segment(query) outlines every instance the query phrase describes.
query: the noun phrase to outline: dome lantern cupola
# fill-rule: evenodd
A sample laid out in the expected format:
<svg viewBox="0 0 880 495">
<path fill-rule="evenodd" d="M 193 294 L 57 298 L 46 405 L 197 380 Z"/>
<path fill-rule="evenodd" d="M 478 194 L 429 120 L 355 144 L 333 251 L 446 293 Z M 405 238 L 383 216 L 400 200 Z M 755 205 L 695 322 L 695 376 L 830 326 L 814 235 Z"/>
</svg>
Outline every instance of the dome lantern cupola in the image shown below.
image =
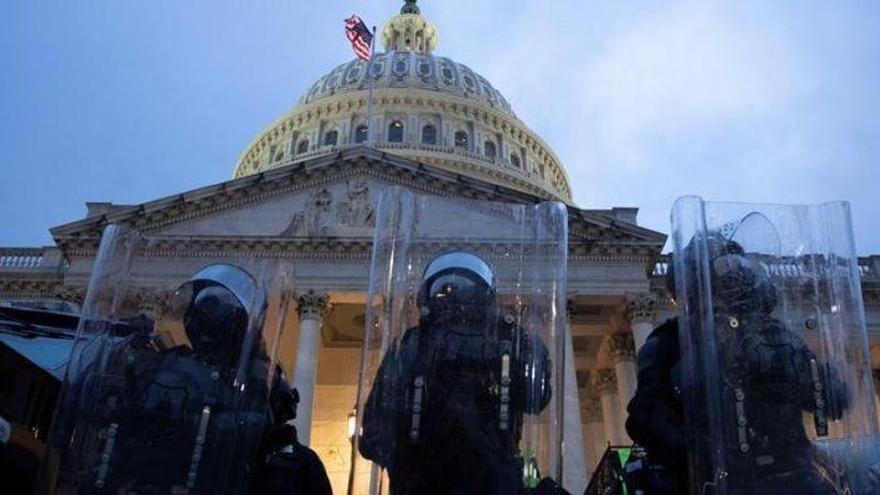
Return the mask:
<svg viewBox="0 0 880 495">
<path fill-rule="evenodd" d="M 415 0 L 405 0 L 405 4 L 401 9 L 400 14 L 389 21 L 384 27 L 381 34 L 384 47 L 387 52 L 393 51 L 404 52 L 415 52 L 429 54 L 435 50 L 439 42 L 439 33 L 435 26 L 422 16 Z"/>
<path fill-rule="evenodd" d="M 401 14 L 412 14 L 419 15 L 421 11 L 417 5 L 417 0 L 404 0 L 405 5 L 401 9 Z"/>
</svg>

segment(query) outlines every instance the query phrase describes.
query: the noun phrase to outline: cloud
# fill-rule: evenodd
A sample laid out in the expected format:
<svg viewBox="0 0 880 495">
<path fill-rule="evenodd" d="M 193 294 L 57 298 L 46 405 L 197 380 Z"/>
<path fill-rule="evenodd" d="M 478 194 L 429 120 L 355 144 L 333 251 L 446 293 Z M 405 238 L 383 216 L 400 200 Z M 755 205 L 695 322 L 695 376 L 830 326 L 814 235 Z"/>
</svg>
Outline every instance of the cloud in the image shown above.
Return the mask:
<svg viewBox="0 0 880 495">
<path fill-rule="evenodd" d="M 522 0 L 510 3 L 489 36 L 474 41 L 473 30 L 478 21 L 439 26 L 446 39 L 458 40 L 444 45 L 443 53 L 462 60 L 484 74 L 510 98 L 518 115 L 553 147 L 569 171 L 575 202 L 582 207 L 639 206 L 641 224 L 668 232 L 670 206 L 679 195 L 697 194 L 712 200 L 784 203 L 817 203 L 838 199 L 853 200 L 856 228 L 862 247 L 880 245 L 880 234 L 875 233 L 876 213 L 867 205 L 880 175 L 870 160 L 877 150 L 880 129 L 870 109 L 880 110 L 877 96 L 870 88 L 880 74 L 869 62 L 877 57 L 878 43 L 872 33 L 873 8 L 825 7 L 818 3 L 713 2 L 591 2 Z M 460 10 L 462 3 L 451 0 L 443 9 Z"/>
<path fill-rule="evenodd" d="M 776 113 L 787 104 L 795 88 L 793 60 L 785 40 L 774 34 L 726 17 L 721 9 L 704 2 L 689 2 L 670 9 L 661 16 L 647 19 L 629 26 L 604 53 L 600 54 L 591 66 L 578 74 L 577 82 L 585 90 L 578 93 L 578 104 L 583 107 L 595 106 L 602 118 L 593 123 L 597 137 L 596 143 L 603 148 L 603 156 L 619 166 L 636 171 L 650 167 L 656 159 L 646 141 L 669 139 L 694 133 L 705 133 L 745 120 L 750 116 Z"/>
</svg>

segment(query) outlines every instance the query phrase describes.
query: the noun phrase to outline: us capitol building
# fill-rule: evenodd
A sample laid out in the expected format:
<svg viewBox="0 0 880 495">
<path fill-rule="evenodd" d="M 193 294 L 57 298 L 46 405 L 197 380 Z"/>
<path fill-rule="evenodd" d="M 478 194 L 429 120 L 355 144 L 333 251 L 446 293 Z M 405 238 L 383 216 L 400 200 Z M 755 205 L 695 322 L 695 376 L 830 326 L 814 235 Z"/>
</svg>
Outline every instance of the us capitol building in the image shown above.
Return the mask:
<svg viewBox="0 0 880 495">
<path fill-rule="evenodd" d="M 50 229 L 56 245 L 39 248 L 0 248 L 0 299 L 5 304 L 35 303 L 79 311 L 103 228 L 109 223 L 131 224 L 158 240 L 153 275 L 129 301 L 147 315 L 159 313 L 177 282 L 202 265 L 231 257 L 289 257 L 296 260 L 297 311 L 282 335 L 280 360 L 302 394 L 298 423 L 302 442 L 312 445 L 325 463 L 336 493 L 346 493 L 351 451 L 347 422 L 355 403 L 376 201 L 383 189 L 399 185 L 418 193 L 465 199 L 527 204 L 556 199 L 569 205 L 568 282 L 572 365 L 566 374 L 568 411 L 565 428 L 565 483 L 570 490 L 579 494 L 607 445 L 629 443 L 624 427 L 625 408 L 636 386 L 635 354 L 655 324 L 673 313 L 663 287 L 668 258 L 661 254 L 667 235 L 638 226 L 637 208 L 585 209 L 572 205 L 571 185 L 562 162 L 552 149 L 515 114 L 509 102 L 487 79 L 465 65 L 435 54 L 440 38 L 438 30 L 420 11 L 414 0 L 407 0 L 399 15 L 389 20 L 379 34 L 386 51 L 376 55 L 371 71 L 361 59 L 339 65 L 312 85 L 294 107 L 257 135 L 240 156 L 229 181 L 135 205 L 89 202 L 87 217 Z M 880 368 L 880 255 L 859 259 L 875 371 Z M 374 82 L 373 146 L 368 148 L 368 77 Z"/>
</svg>

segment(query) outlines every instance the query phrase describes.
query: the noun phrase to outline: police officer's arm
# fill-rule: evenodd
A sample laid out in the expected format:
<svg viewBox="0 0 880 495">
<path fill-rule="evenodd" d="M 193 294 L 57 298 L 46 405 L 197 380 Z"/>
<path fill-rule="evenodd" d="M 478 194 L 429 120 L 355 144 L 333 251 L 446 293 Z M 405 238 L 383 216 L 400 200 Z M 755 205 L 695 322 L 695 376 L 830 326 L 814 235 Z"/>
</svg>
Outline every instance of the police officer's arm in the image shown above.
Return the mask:
<svg viewBox="0 0 880 495">
<path fill-rule="evenodd" d="M 528 364 L 535 366 L 537 372 L 533 375 L 538 378 L 532 382 L 527 388 L 527 396 L 525 402 L 525 412 L 532 414 L 539 414 L 549 403 L 553 394 L 552 385 L 552 361 L 550 358 L 549 353 L 542 339 L 536 335 L 531 336 L 527 336 L 526 340 L 532 349 L 527 354 L 530 362 Z"/>
<path fill-rule="evenodd" d="M 673 367 L 679 362 L 677 321 L 669 320 L 654 331 L 649 337 L 638 354 L 638 380 L 636 392 L 627 409 L 629 414 L 626 424 L 627 433 L 636 442 L 646 448 L 651 455 L 663 458 L 670 466 L 685 463 L 685 447 L 680 400 L 676 395 L 671 376 Z"/>
<path fill-rule="evenodd" d="M 391 461 L 391 448 L 394 443 L 394 426 L 401 412 L 400 404 L 407 390 L 399 389 L 404 386 L 402 376 L 408 371 L 401 368 L 409 361 L 418 343 L 418 329 L 410 329 L 404 335 L 398 349 L 390 348 L 383 358 L 364 407 L 361 431 L 358 442 L 358 448 L 362 456 L 388 468 Z"/>
<path fill-rule="evenodd" d="M 330 481 L 325 468 L 320 459 L 315 452 L 309 449 L 307 455 L 306 462 L 309 466 L 306 466 L 306 475 L 305 486 L 308 491 L 302 495 L 332 495 L 332 489 Z"/>
<path fill-rule="evenodd" d="M 364 408 L 362 420 L 362 428 L 358 440 L 358 448 L 362 456 L 386 467 L 388 460 L 388 456 L 383 447 L 389 443 L 391 439 L 386 431 L 384 418 L 387 413 L 387 395 L 386 384 L 389 379 L 389 370 L 395 368 L 394 350 L 389 350 L 384 357 L 375 378 Z"/>
</svg>

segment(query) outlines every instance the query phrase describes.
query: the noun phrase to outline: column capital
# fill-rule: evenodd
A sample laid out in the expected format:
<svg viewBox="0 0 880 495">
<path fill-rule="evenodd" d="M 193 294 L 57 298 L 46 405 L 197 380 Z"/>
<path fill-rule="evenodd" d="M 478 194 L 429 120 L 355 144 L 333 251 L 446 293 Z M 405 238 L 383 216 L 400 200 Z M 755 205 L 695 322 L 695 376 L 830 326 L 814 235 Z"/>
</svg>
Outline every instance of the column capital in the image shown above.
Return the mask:
<svg viewBox="0 0 880 495">
<path fill-rule="evenodd" d="M 297 310 L 300 321 L 309 320 L 321 320 L 323 317 L 328 305 L 329 297 L 326 293 L 317 293 L 312 289 L 307 292 L 297 296 Z"/>
<path fill-rule="evenodd" d="M 582 414 L 582 421 L 585 423 L 601 423 L 603 419 L 601 401 L 598 396 L 586 396 L 583 401 Z"/>
<path fill-rule="evenodd" d="M 166 310 L 170 294 L 167 290 L 142 288 L 135 295 L 135 301 L 137 305 L 137 309 L 139 313 L 154 321 L 162 317 Z"/>
<path fill-rule="evenodd" d="M 626 299 L 626 303 L 625 314 L 630 324 L 645 323 L 653 324 L 658 314 L 658 304 L 656 299 L 651 293 L 644 292 L 633 294 L 627 294 Z"/>
<path fill-rule="evenodd" d="M 636 357 L 636 352 L 633 334 L 630 332 L 614 333 L 608 336 L 604 346 L 605 350 L 612 360 L 612 362 L 616 363 L 622 360 L 632 360 Z"/>
<path fill-rule="evenodd" d="M 84 303 L 86 289 L 67 286 L 61 286 L 55 289 L 55 296 L 59 299 L 63 301 L 75 303 L 80 305 Z"/>
<path fill-rule="evenodd" d="M 617 393 L 617 377 L 614 369 L 608 368 L 601 368 L 594 371 L 591 375 L 594 387 L 599 394 L 602 395 Z"/>
</svg>

